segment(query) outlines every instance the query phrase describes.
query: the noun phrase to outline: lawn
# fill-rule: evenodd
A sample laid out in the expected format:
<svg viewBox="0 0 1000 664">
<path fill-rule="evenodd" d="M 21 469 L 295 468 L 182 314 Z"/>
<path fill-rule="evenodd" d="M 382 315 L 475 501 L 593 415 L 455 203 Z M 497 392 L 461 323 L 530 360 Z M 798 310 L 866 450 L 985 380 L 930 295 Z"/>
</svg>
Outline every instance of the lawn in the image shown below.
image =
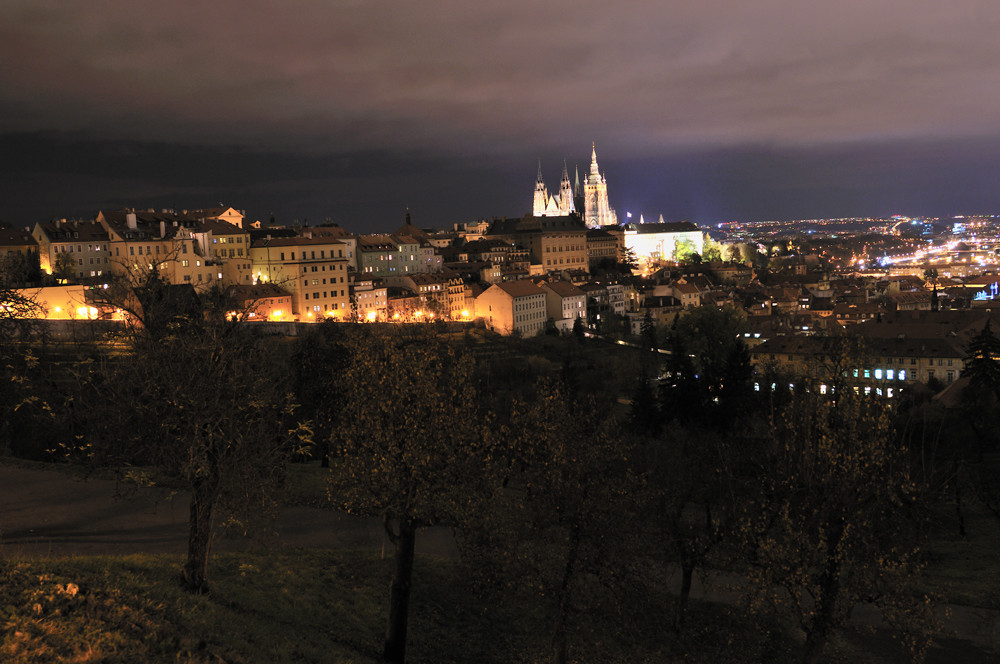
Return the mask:
<svg viewBox="0 0 1000 664">
<path fill-rule="evenodd" d="M 16 664 L 40 662 L 302 662 L 369 663 L 378 661 L 391 563 L 375 554 L 311 550 L 279 554 L 219 554 L 212 559 L 212 593 L 202 597 L 184 593 L 175 579 L 181 560 L 167 556 L 88 557 L 0 563 L 5 599 L 2 604 L 3 627 L 0 660 Z M 457 563 L 418 557 L 411 614 L 408 661 L 434 663 L 536 662 L 548 653 L 548 606 L 543 598 L 513 592 L 488 599 L 469 590 L 473 586 Z M 695 604 L 688 631 L 679 636 L 668 629 L 671 598 L 650 593 L 641 606 L 593 606 L 578 616 L 571 648 L 573 660 L 586 663 L 647 662 L 785 661 L 793 647 L 784 635 L 741 618 L 736 610 L 711 604 Z"/>
</svg>

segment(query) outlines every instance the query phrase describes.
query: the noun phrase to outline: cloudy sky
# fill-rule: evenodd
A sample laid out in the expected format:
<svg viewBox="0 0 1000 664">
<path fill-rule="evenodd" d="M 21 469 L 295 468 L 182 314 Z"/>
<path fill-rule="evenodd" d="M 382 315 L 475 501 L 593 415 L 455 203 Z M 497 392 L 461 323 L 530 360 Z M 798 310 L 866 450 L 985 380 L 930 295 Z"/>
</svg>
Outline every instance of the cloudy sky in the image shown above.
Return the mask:
<svg viewBox="0 0 1000 664">
<path fill-rule="evenodd" d="M 22 225 L 56 216 L 92 216 L 99 207 L 201 207 L 220 203 L 246 209 L 251 218 L 333 220 L 354 231 L 393 230 L 408 207 L 420 226 L 528 212 L 539 158 L 550 187 L 556 187 L 563 160 L 586 171 L 593 140 L 617 211 L 708 224 L 728 220 L 907 214 L 1000 213 L 1000 10 L 994 0 L 851 0 L 821 3 L 804 0 L 508 0 L 490 3 L 465 0 L 175 0 L 3 0 L 0 14 L 0 219 Z"/>
</svg>

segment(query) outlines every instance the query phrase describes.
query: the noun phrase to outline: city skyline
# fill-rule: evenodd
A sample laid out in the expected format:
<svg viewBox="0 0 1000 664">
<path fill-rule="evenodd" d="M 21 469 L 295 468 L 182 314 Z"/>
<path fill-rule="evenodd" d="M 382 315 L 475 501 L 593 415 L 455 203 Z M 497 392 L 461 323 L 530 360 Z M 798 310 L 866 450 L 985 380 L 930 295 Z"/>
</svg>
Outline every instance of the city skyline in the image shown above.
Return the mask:
<svg viewBox="0 0 1000 664">
<path fill-rule="evenodd" d="M 529 212 L 538 159 L 548 180 L 557 178 L 563 162 L 585 168 L 594 141 L 617 213 L 708 225 L 723 221 L 863 216 L 976 214 L 1000 211 L 1000 47 L 991 36 L 996 17 L 989 4 L 973 0 L 945 5 L 897 0 L 813 6 L 782 0 L 750 5 L 722 0 L 692 6 L 641 2 L 474 5 L 445 2 L 426 5 L 346 2 L 303 5 L 293 10 L 263 2 L 190 7 L 110 0 L 101 4 L 13 1 L 0 8 L 0 148 L 5 153 L 0 220 L 23 226 L 56 216 L 93 216 L 98 208 L 233 205 L 259 219 L 274 213 L 280 222 L 332 220 L 355 232 L 392 229 L 410 208 L 415 223 L 428 226 Z"/>
</svg>

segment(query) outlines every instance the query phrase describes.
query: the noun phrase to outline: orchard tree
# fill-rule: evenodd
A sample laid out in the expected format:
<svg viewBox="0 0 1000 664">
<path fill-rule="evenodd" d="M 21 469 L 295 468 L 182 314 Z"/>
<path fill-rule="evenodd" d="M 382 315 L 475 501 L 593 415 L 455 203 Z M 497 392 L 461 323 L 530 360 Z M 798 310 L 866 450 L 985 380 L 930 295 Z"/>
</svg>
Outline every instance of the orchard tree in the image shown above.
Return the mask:
<svg viewBox="0 0 1000 664">
<path fill-rule="evenodd" d="M 110 465 L 129 475 L 134 465 L 152 465 L 159 475 L 183 481 L 190 492 L 187 556 L 182 575 L 185 588 L 194 593 L 208 592 L 208 561 L 221 511 L 232 521 L 247 521 L 256 511 L 273 506 L 273 493 L 282 483 L 285 464 L 300 444 L 287 377 L 263 342 L 243 326 L 204 326 L 201 321 L 189 321 L 149 344 L 140 338 L 130 351 L 107 359 L 91 372 L 89 389 L 83 391 L 85 421 L 82 451 L 96 464 Z"/>
<path fill-rule="evenodd" d="M 694 573 L 704 566 L 709 555 L 725 538 L 736 524 L 739 461 L 750 452 L 745 441 L 729 432 L 722 433 L 705 428 L 688 428 L 674 422 L 659 436 L 651 439 L 638 449 L 635 457 L 643 479 L 642 521 L 645 532 L 651 534 L 664 567 L 681 569 L 681 583 L 674 626 L 679 629 L 683 623 L 688 604 Z"/>
<path fill-rule="evenodd" d="M 353 343 L 351 360 L 341 378 L 351 388 L 342 412 L 338 456 L 329 490 L 330 498 L 351 513 L 379 517 L 395 549 L 395 569 L 391 583 L 383 657 L 385 662 L 404 663 L 416 536 L 420 529 L 440 525 L 454 525 L 465 518 L 477 494 L 488 486 L 487 462 L 490 443 L 489 417 L 481 411 L 474 376 L 473 358 L 426 326 L 412 326 L 378 329 L 365 325 Z"/>
<path fill-rule="evenodd" d="M 557 383 L 542 381 L 536 388 L 537 397 L 529 404 L 519 404 L 512 418 L 506 453 L 508 473 L 506 480 L 489 499 L 483 522 L 461 531 L 464 557 L 473 561 L 476 568 L 502 584 L 536 591 L 552 602 L 550 663 L 561 664 L 571 661 L 569 635 L 579 609 L 591 605 L 594 578 L 601 588 L 616 585 L 622 572 L 621 557 L 626 542 L 637 532 L 627 525 L 633 511 L 631 502 L 633 479 L 628 471 L 627 454 L 609 412 L 589 398 L 575 400 Z"/>
<path fill-rule="evenodd" d="M 840 391 L 835 401 L 810 393 L 800 393 L 772 424 L 773 432 L 757 474 L 760 480 L 759 494 L 747 500 L 742 530 L 750 572 L 752 605 L 759 608 L 772 601 L 795 618 L 806 636 L 802 662 L 817 663 L 832 633 L 846 623 L 853 608 L 863 602 L 874 604 L 890 624 L 899 628 L 918 651 L 926 644 L 919 638 L 930 617 L 929 600 L 910 594 L 910 583 L 921 568 L 917 553 L 923 534 L 923 489 L 911 477 L 907 450 L 897 439 L 882 401 L 859 395 L 849 388 Z"/>
</svg>

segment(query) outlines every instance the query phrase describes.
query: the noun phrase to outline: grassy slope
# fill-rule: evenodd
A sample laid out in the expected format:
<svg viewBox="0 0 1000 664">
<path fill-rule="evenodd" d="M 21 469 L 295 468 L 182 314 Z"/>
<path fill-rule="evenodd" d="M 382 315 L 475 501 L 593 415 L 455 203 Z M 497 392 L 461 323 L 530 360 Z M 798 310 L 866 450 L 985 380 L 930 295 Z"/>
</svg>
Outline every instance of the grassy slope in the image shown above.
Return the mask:
<svg viewBox="0 0 1000 664">
<path fill-rule="evenodd" d="M 391 562 L 371 555 L 345 552 L 302 551 L 290 554 L 218 555 L 212 568 L 213 592 L 204 598 L 184 594 L 175 580 L 179 559 L 159 556 L 98 557 L 2 564 L 0 583 L 8 591 L 1 607 L 3 625 L 0 661 L 16 663 L 65 661 L 84 662 L 377 662 Z M 443 663 L 538 662 L 548 651 L 546 603 L 523 595 L 500 602 L 488 601 L 469 591 L 469 584 L 456 564 L 422 558 L 417 560 L 408 661 Z M 607 612 L 583 615 L 573 641 L 574 658 L 582 662 L 688 662 L 745 661 L 784 661 L 790 645 L 782 636 L 738 618 L 733 609 L 696 605 L 686 633 L 680 639 L 667 629 L 670 598 L 653 594 L 646 606 L 627 608 L 621 628 L 611 630 Z M 75 595 L 65 591 L 70 582 L 80 588 Z"/>
</svg>

